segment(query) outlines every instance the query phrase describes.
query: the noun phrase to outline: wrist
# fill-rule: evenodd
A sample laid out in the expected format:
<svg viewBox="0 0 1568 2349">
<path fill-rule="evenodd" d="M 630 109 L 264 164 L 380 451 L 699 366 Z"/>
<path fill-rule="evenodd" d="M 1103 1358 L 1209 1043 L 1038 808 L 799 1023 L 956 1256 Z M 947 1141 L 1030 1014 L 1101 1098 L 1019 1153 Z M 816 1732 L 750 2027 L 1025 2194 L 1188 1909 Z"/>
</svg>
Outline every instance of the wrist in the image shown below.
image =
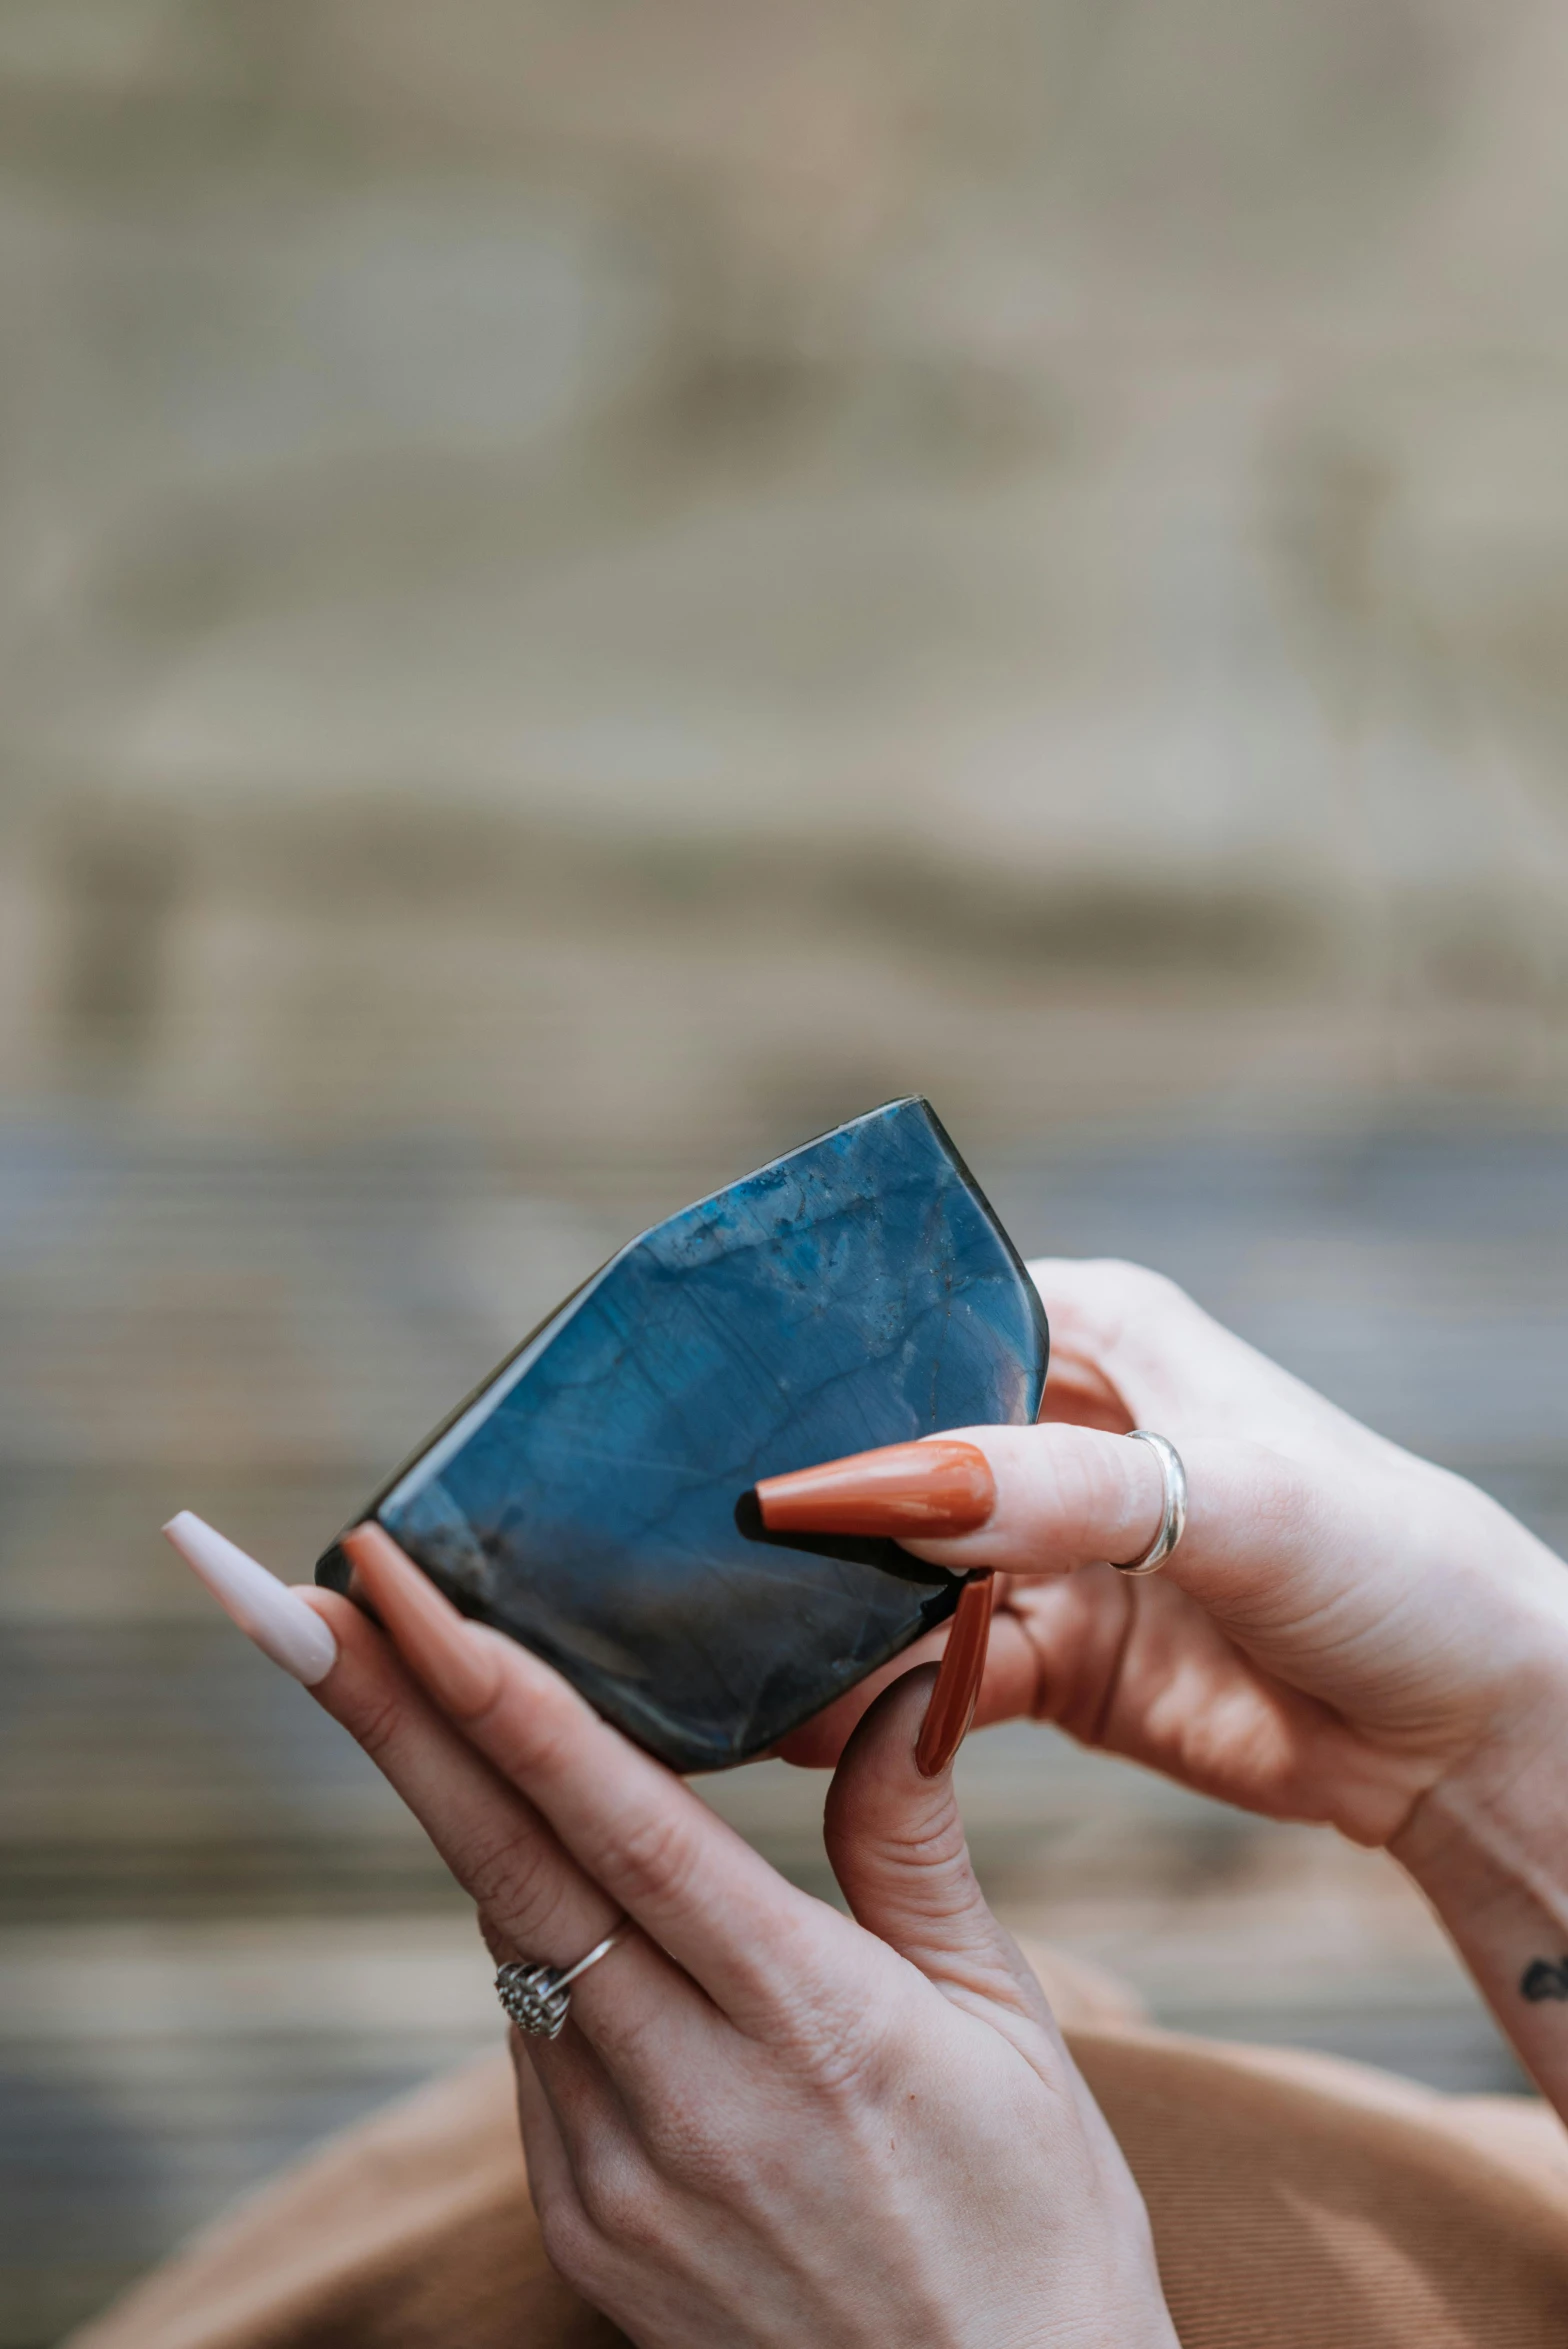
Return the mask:
<svg viewBox="0 0 1568 2349">
<path fill-rule="evenodd" d="M 1525 1838 L 1557 1862 L 1568 1830 L 1568 1774 L 1563 1769 L 1563 1747 L 1568 1739 L 1568 1618 L 1562 1623 L 1532 1623 L 1526 1654 L 1518 1654 L 1486 1726 L 1416 1800 L 1389 1849 L 1422 1886 L 1439 1883 L 1452 1869 L 1467 1873 L 1479 1851 L 1512 1849 Z"/>
<path fill-rule="evenodd" d="M 1568 1775 L 1562 1766 L 1568 1746 L 1568 1648 L 1552 1642 L 1522 1670 L 1506 1718 L 1421 1797 L 1388 1848 L 1430 1901 L 1528 2069 L 1560 2112 L 1568 2113 Z"/>
<path fill-rule="evenodd" d="M 1387 1848 L 1441 1910 L 1449 1882 L 1472 1884 L 1479 1868 L 1519 1866 L 1523 1852 L 1533 1852 L 1568 1884 L 1568 1774 L 1562 1769 L 1568 1733 L 1568 1629 L 1538 1638 L 1528 1660 L 1520 1660 L 1490 1723 L 1459 1758 L 1419 1796 Z"/>
</svg>

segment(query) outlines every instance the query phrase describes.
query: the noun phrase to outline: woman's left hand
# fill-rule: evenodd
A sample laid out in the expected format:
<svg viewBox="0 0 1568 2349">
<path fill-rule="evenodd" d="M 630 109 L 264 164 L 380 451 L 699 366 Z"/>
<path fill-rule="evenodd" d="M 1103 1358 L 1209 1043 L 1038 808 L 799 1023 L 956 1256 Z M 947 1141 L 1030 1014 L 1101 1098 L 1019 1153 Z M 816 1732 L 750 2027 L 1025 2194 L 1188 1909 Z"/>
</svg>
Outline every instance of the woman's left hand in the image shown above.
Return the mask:
<svg viewBox="0 0 1568 2349">
<path fill-rule="evenodd" d="M 844 1751 L 829 1797 L 825 1834 L 854 1921 L 790 1886 L 679 1781 L 599 1719 L 553 1670 L 518 1646 L 461 1618 L 376 1527 L 349 1537 L 359 1579 L 398 1651 L 346 1600 L 310 1592 L 338 1641 L 338 1661 L 313 1691 L 377 1761 L 476 1902 L 494 1954 L 570 1966 L 624 1916 L 633 1930 L 571 1989 L 571 2016 L 557 2041 L 512 2036 L 530 2178 L 547 2251 L 565 2277 L 639 2344 L 720 2349 L 882 2349 L 882 2345 L 1175 2349 L 1141 2200 L 1119 2151 L 1063 2045 L 1037 1983 L 979 1895 L 948 1777 L 921 1779 L 912 1754 L 933 1674 L 918 1670 L 885 1692 Z"/>
</svg>

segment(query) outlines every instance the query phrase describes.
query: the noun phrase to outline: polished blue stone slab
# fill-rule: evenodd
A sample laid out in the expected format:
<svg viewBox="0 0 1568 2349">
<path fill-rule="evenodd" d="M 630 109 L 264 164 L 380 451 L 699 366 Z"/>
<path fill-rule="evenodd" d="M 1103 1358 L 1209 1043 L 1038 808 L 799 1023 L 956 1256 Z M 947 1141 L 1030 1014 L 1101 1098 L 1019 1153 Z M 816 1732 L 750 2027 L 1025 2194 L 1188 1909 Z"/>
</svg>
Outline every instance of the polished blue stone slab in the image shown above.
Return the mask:
<svg viewBox="0 0 1568 2349">
<path fill-rule="evenodd" d="M 749 1493 L 760 1477 L 963 1424 L 1033 1421 L 1044 1384 L 1048 1342 L 1044 1311 L 1010 1243 L 928 1104 L 906 1099 L 855 1120 L 666 1221 L 617 1254 L 533 1335 L 367 1509 L 466 1613 L 507 1632 L 552 1661 L 604 1715 L 677 1770 L 724 1768 L 753 1757 L 951 1612 L 958 1584 L 887 1541 L 763 1533 Z M 336 1545 L 319 1562 L 317 1580 L 346 1589 L 348 1565 Z"/>
</svg>

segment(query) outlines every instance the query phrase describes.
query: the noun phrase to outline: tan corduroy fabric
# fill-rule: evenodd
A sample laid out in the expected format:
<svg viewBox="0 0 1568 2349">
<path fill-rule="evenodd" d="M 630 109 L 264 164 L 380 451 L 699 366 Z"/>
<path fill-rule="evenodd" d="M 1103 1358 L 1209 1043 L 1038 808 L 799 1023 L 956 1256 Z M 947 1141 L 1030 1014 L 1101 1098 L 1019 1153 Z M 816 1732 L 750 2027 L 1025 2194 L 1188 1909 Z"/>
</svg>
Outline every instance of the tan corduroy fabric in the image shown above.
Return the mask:
<svg viewBox="0 0 1568 2349">
<path fill-rule="evenodd" d="M 1568 2342 L 1568 2139 L 1551 2112 L 1522 2098 L 1450 2099 L 1335 2060 L 1186 2040 L 1141 2026 L 1115 1992 L 1049 1962 L 1041 1966 L 1084 2072 L 1120 2141 L 1148 2202 L 1166 2290 L 1184 2349 L 1563 2349 Z M 373 2117 L 287 2173 L 75 2337 L 69 2349 L 580 2349 L 623 2339 L 550 2272 L 527 2201 L 507 2061 L 499 2053 Z"/>
</svg>

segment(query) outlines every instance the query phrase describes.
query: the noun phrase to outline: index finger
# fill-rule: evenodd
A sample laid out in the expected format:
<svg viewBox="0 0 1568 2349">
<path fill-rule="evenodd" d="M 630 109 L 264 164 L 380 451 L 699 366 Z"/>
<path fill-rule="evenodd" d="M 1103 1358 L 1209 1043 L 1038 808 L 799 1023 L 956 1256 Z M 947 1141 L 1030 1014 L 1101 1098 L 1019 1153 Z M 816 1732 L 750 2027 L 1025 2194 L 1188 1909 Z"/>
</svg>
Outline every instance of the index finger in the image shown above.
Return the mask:
<svg viewBox="0 0 1568 2349">
<path fill-rule="evenodd" d="M 892 1445 L 760 1480 L 755 1493 L 767 1528 L 890 1537 L 922 1559 L 963 1572 L 979 1567 L 1014 1574 L 1053 1572 L 1142 1552 L 1160 1521 L 1164 1494 L 1162 1471 L 1146 1443 L 1073 1424 L 1048 1423 L 1030 1427 L 979 1426 Z"/>
<path fill-rule="evenodd" d="M 368 1522 L 343 1538 L 356 1575 L 410 1669 L 477 1748 L 547 1819 L 576 1861 L 707 1993 L 741 2030 L 766 2034 L 809 1997 L 809 1969 L 820 1964 L 823 1934 L 849 1931 L 836 1913 L 794 1889 L 678 1779 L 602 1720 L 548 1664 L 501 1634 L 465 1620 L 379 1526 Z"/>
<path fill-rule="evenodd" d="M 1105 1563 L 1128 1565 L 1145 1554 L 1164 1518 L 1167 1486 L 1161 1460 L 1149 1443 L 1069 1423 L 1047 1423 L 1031 1427 L 971 1427 L 765 1480 L 757 1489 L 764 1522 L 808 1530 L 890 1535 L 921 1559 L 960 1571 L 979 1567 L 1038 1580 Z M 1286 1633 L 1296 1642 L 1303 1619 L 1361 1586 L 1353 1567 L 1367 1540 L 1354 1487 L 1307 1472 L 1288 1456 L 1253 1441 L 1181 1436 L 1187 1495 L 1185 1529 L 1161 1563 L 1165 1583 L 1183 1590 L 1271 1670 Z"/>
</svg>

